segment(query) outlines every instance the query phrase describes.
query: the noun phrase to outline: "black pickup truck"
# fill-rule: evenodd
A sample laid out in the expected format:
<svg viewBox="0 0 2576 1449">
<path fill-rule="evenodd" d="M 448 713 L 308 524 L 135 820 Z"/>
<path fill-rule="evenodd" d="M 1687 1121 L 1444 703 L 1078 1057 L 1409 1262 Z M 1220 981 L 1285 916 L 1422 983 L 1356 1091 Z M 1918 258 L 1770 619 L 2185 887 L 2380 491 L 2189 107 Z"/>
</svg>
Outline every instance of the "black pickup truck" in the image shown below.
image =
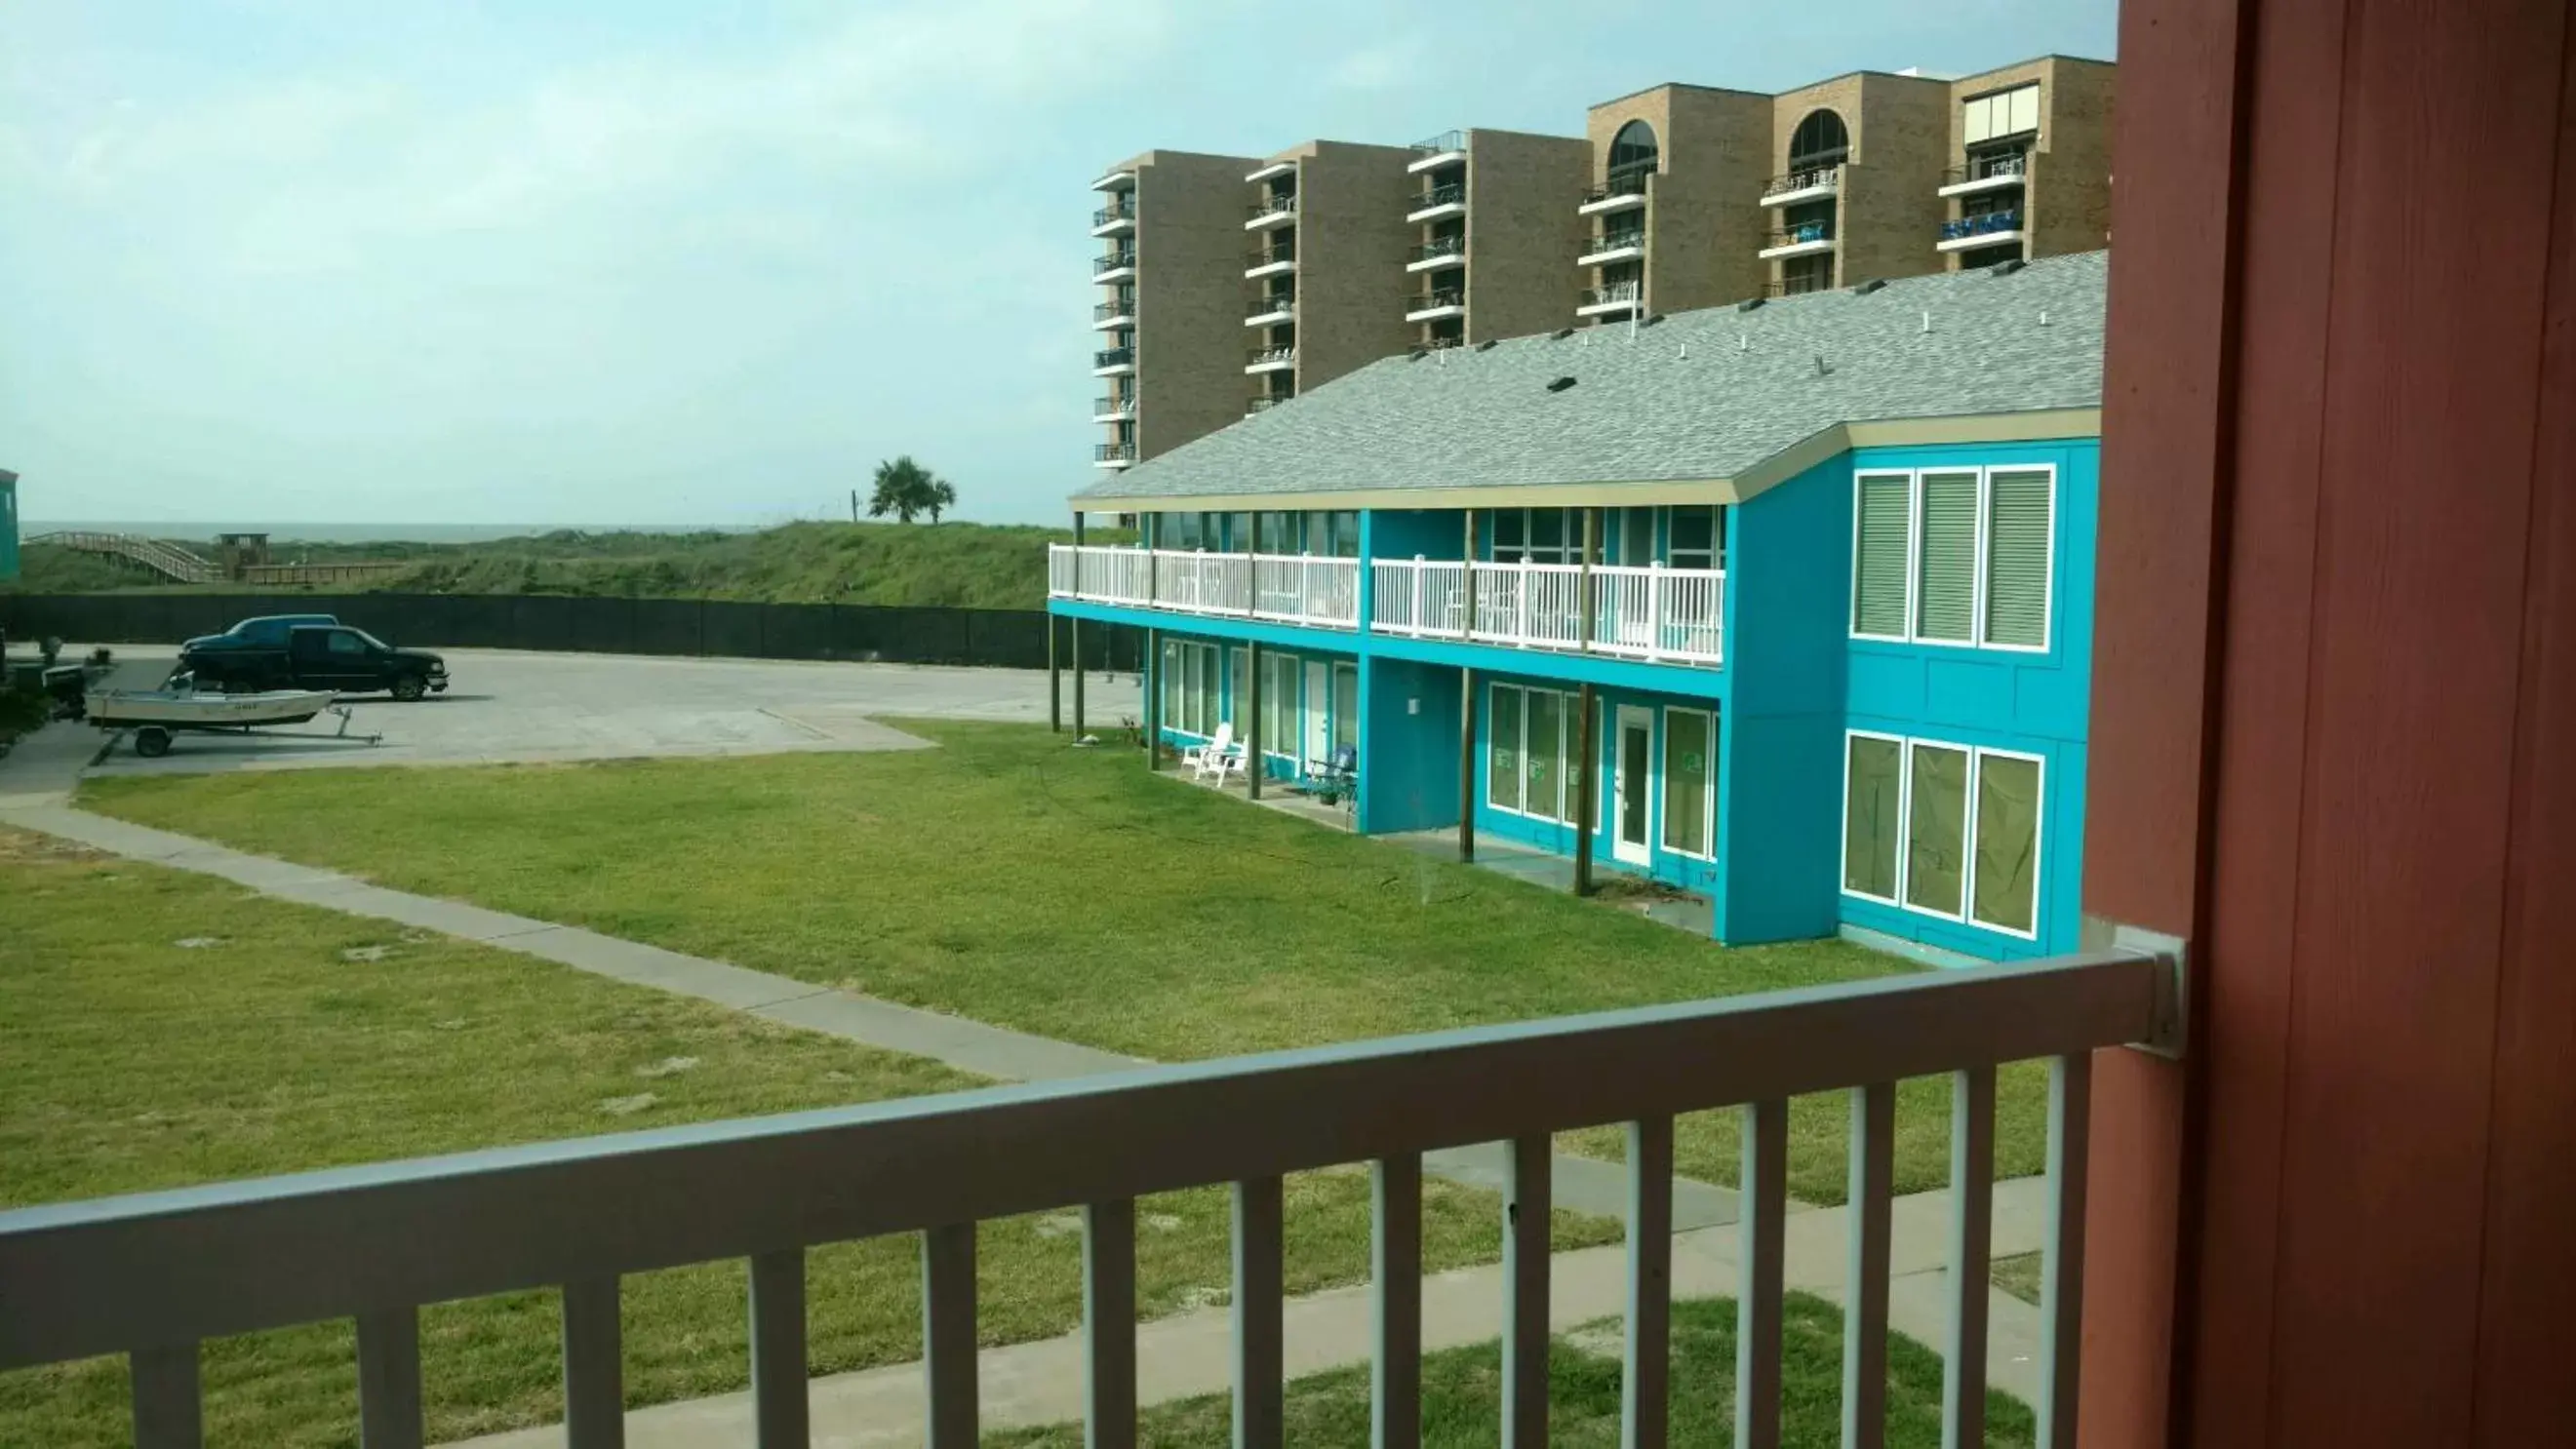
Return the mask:
<svg viewBox="0 0 2576 1449">
<path fill-rule="evenodd" d="M 442 657 L 432 652 L 391 647 L 362 630 L 338 623 L 329 616 L 303 615 L 245 619 L 224 634 L 191 639 L 181 648 L 179 669 L 193 674 L 199 686 L 235 690 L 291 688 L 330 689 L 340 693 L 390 692 L 397 700 L 413 701 L 448 688 L 448 674 Z"/>
</svg>

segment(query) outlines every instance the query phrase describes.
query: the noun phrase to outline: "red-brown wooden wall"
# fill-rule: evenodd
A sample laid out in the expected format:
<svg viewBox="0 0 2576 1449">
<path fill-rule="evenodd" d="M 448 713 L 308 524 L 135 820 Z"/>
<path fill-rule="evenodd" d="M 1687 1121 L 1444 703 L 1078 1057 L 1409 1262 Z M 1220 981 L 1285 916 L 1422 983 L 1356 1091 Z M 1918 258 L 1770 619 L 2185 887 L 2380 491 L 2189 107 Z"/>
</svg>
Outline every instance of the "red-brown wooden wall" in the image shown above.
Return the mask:
<svg viewBox="0 0 2576 1449">
<path fill-rule="evenodd" d="M 2565 0 L 2125 0 L 2122 22 L 2086 902 L 2089 913 L 2186 935 L 2193 958 L 2194 1042 L 2184 1066 L 2111 1052 L 2099 1067 L 2082 1443 L 2092 1449 L 2152 1445 L 2576 1445 L 2576 759 L 2576 37 Z"/>
</svg>

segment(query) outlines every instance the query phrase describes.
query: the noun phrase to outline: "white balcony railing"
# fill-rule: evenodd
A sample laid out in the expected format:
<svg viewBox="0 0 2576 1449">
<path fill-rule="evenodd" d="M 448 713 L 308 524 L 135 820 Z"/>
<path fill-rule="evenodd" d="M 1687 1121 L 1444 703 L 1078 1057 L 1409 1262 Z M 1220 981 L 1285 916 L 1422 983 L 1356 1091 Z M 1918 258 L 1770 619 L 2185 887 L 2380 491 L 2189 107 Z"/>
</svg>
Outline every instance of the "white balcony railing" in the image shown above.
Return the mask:
<svg viewBox="0 0 2576 1449">
<path fill-rule="evenodd" d="M 1350 558 L 1206 552 L 1115 547 L 1051 545 L 1049 555 L 1049 592 L 1055 597 L 1203 614 L 1255 618 L 1326 628 L 1356 629 L 1358 618 L 1358 560 Z"/>
<path fill-rule="evenodd" d="M 1629 1203 L 1622 1442 L 1651 1449 L 1667 1443 L 1674 1122 L 1678 1114 L 1734 1107 L 1743 1121 L 1737 1297 L 1737 1444 L 1779 1443 L 1790 1098 L 1841 1089 L 1851 1100 L 1843 1416 L 1860 1443 L 1877 1443 L 1885 1416 L 1896 1082 L 1942 1072 L 1952 1089 L 1944 1443 L 1984 1443 L 1997 1066 L 2049 1060 L 2048 1230 L 2038 1343 L 2037 1442 L 2072 1444 L 2081 1341 L 2091 1053 L 2156 1036 L 2166 1013 L 2165 962 L 2113 953 L 1660 1006 L 255 1180 L 0 1212 L 0 1371 L 116 1353 L 130 1360 L 133 1443 L 144 1449 L 201 1443 L 200 1352 L 206 1339 L 354 1318 L 359 1442 L 417 1447 L 423 1440 L 420 1305 L 560 1287 L 566 1442 L 578 1449 L 623 1443 L 620 1278 L 691 1263 L 748 1260 L 751 1414 L 763 1447 L 809 1441 L 807 1281 L 813 1245 L 920 1233 L 927 1446 L 968 1449 L 978 1441 L 977 1224 L 1010 1215 L 1081 1209 L 1087 1443 L 1137 1443 L 1137 1197 L 1199 1185 L 1232 1185 L 1235 1443 L 1282 1442 L 1284 1174 L 1358 1162 L 1374 1173 L 1373 1442 L 1409 1446 L 1420 1439 L 1422 1267 L 1420 1196 L 1425 1152 L 1506 1142 L 1500 1443 L 1543 1445 L 1549 1406 L 1552 1133 L 1625 1123 Z"/>
<path fill-rule="evenodd" d="M 1722 660 L 1724 575 L 1721 570 L 1597 565 L 1590 570 L 1594 617 L 1588 632 L 1582 622 L 1583 567 L 1576 565 L 1416 559 L 1371 561 L 1370 631 L 1412 637 L 1457 639 L 1555 651 L 1610 654 L 1659 662 L 1714 664 Z M 1052 597 L 1335 628 L 1356 628 L 1359 621 L 1357 559 L 1140 549 L 1133 547 L 1052 545 L 1049 554 L 1049 591 Z"/>
<path fill-rule="evenodd" d="M 1603 653 L 1661 662 L 1716 663 L 1722 660 L 1723 571 L 1664 567 L 1596 566 L 1592 569 L 1593 623 L 1587 638 L 1581 624 L 1582 568 L 1578 565 L 1476 562 L 1472 567 L 1473 613 L 1467 609 L 1469 567 L 1454 560 L 1373 560 L 1370 630 L 1413 637 L 1464 639 L 1546 650 Z"/>
</svg>

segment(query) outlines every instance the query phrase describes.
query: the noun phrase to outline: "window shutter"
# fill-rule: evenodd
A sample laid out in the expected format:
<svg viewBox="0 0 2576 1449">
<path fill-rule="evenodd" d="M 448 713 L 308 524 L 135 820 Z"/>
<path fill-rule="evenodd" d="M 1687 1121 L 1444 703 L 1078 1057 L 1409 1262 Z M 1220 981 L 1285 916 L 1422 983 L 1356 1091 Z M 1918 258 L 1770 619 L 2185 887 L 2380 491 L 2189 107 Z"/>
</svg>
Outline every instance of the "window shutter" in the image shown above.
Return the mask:
<svg viewBox="0 0 2576 1449">
<path fill-rule="evenodd" d="M 1922 532 L 1919 558 L 1920 602 L 1916 633 L 1919 638 L 1967 643 L 1973 638 L 1978 479 L 1974 473 L 1925 474 L 1922 483 Z"/>
<path fill-rule="evenodd" d="M 2009 119 L 1997 128 L 1997 134 L 2015 134 L 2037 130 L 2039 122 L 2038 113 L 2039 87 L 2035 84 L 2019 88 L 2009 94 Z"/>
<path fill-rule="evenodd" d="M 1904 475 L 1879 475 L 1860 478 L 1854 578 L 1853 633 L 1899 638 L 1906 634 L 1906 569 L 1910 528 L 1910 479 Z"/>
<path fill-rule="evenodd" d="M 1986 588 L 1986 644 L 2040 649 L 2046 645 L 2053 498 L 2050 475 L 2040 471 L 1992 473 Z"/>
</svg>

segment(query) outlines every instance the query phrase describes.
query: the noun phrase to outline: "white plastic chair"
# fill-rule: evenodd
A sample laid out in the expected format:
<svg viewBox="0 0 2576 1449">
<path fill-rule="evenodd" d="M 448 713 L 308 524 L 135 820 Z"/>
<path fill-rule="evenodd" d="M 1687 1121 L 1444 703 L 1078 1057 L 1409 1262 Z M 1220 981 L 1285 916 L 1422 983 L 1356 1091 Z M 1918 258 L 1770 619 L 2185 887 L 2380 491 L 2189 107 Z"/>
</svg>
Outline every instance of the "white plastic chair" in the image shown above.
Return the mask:
<svg viewBox="0 0 2576 1449">
<path fill-rule="evenodd" d="M 1222 782 L 1227 769 L 1228 756 L 1233 750 L 1233 726 L 1229 721 L 1219 725 L 1213 737 L 1204 745 L 1184 747 L 1180 761 L 1191 770 L 1191 778 L 1195 782 L 1213 779 Z M 1238 756 L 1236 768 L 1240 768 Z"/>
</svg>

